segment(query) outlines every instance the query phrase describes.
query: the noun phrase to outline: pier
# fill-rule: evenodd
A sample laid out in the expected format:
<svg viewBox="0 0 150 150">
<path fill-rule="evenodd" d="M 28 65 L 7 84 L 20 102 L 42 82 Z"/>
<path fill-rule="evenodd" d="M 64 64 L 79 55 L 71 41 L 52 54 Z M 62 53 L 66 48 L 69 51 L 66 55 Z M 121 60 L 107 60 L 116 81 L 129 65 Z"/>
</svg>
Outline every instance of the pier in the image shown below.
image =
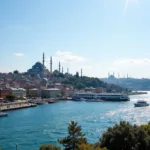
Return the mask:
<svg viewBox="0 0 150 150">
<path fill-rule="evenodd" d="M 13 110 L 25 108 L 33 107 L 37 106 L 37 105 L 33 103 L 23 102 L 13 102 L 9 103 L 1 103 L 0 106 L 0 110 L 2 111 Z"/>
</svg>

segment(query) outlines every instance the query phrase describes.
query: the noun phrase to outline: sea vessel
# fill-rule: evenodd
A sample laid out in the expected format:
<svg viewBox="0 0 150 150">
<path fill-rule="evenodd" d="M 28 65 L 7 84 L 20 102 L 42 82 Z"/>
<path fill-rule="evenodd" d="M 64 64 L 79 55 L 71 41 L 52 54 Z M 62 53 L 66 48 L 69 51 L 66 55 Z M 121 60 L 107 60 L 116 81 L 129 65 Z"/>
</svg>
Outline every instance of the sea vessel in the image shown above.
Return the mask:
<svg viewBox="0 0 150 150">
<path fill-rule="evenodd" d="M 73 93 L 72 99 L 74 100 L 78 100 L 82 99 L 82 98 L 87 100 L 87 101 L 92 99 L 94 100 L 98 100 L 98 99 L 102 101 L 128 101 L 130 100 L 128 96 L 129 95 L 117 93 L 75 93 L 74 95 Z"/>
<path fill-rule="evenodd" d="M 101 99 L 88 99 L 85 101 L 90 102 L 103 102 L 103 100 Z"/>
<path fill-rule="evenodd" d="M 133 105 L 136 107 L 143 107 L 148 106 L 150 105 L 146 102 L 148 101 L 140 100 L 138 101 L 136 101 L 138 102 Z"/>
<path fill-rule="evenodd" d="M 8 114 L 1 111 L 0 112 L 0 117 L 8 116 Z"/>
</svg>

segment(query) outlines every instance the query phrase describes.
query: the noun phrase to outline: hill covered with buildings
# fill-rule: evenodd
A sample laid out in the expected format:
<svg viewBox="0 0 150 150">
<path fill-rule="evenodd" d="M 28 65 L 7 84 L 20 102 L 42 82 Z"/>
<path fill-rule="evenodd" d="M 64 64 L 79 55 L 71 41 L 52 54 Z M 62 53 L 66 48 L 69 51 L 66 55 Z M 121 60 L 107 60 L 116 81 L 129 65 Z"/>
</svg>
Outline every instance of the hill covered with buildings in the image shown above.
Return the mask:
<svg viewBox="0 0 150 150">
<path fill-rule="evenodd" d="M 16 96 L 17 97 L 23 97 L 30 96 L 47 98 L 64 97 L 71 97 L 73 93 L 78 92 L 92 92 L 96 93 L 109 92 L 124 92 L 128 90 L 120 87 L 120 86 L 113 84 L 109 84 L 103 81 L 98 78 L 83 76 L 82 75 L 82 68 L 80 76 L 78 72 L 77 71 L 75 75 L 70 74 L 69 71 L 65 73 L 63 71 L 63 66 L 61 70 L 61 65 L 59 61 L 59 66 L 58 70 L 52 70 L 52 58 L 51 56 L 50 63 L 50 70 L 48 70 L 45 66 L 45 62 L 44 53 L 43 56 L 43 63 L 40 62 L 36 62 L 27 72 L 21 73 L 19 71 L 15 70 L 14 72 L 6 73 L 0 73 L 0 98 L 5 98 L 9 95 L 11 94 Z"/>
<path fill-rule="evenodd" d="M 103 78 L 99 79 L 101 80 L 108 83 L 109 84 L 115 84 L 121 87 L 126 88 L 133 90 L 141 90 L 146 91 L 150 90 L 150 79 L 144 78 L 140 79 L 128 77 L 124 78 L 126 77 L 122 78 L 117 78 L 113 75 L 111 75 L 107 78 Z"/>
</svg>

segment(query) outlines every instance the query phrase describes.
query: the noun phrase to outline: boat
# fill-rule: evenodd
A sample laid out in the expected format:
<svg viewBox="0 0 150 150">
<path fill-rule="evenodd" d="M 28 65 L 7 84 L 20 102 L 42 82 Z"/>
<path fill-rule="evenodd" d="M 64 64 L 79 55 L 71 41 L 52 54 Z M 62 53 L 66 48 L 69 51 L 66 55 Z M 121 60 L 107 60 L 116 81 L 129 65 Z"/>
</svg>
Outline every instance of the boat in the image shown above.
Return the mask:
<svg viewBox="0 0 150 150">
<path fill-rule="evenodd" d="M 101 99 L 88 99 L 85 101 L 90 102 L 103 102 L 103 100 Z"/>
<path fill-rule="evenodd" d="M 140 100 L 138 101 L 136 101 L 138 102 L 133 105 L 136 107 L 143 107 L 148 106 L 150 105 L 146 102 L 148 101 Z"/>
<path fill-rule="evenodd" d="M 0 112 L 0 117 L 8 116 L 8 114 L 1 111 Z"/>
<path fill-rule="evenodd" d="M 38 102 L 35 104 L 40 105 L 48 104 L 48 102 Z"/>
<path fill-rule="evenodd" d="M 128 101 L 130 100 L 128 96 L 129 95 L 117 93 L 75 93 L 74 95 L 73 93 L 72 99 L 76 101 L 81 101 L 81 99 L 85 99 L 87 101 L 92 100 L 107 101 Z"/>
</svg>

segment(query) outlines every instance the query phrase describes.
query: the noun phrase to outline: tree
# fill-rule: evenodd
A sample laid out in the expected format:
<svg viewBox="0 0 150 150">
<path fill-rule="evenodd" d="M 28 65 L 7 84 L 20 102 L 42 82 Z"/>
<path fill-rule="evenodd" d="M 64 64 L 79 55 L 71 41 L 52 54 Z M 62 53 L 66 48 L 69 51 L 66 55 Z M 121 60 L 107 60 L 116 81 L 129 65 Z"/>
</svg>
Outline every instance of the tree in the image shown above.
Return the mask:
<svg viewBox="0 0 150 150">
<path fill-rule="evenodd" d="M 82 89 L 85 88 L 85 85 L 79 82 L 79 83 L 76 84 L 76 88 L 78 89 Z"/>
<path fill-rule="evenodd" d="M 80 73 L 76 72 L 76 78 L 79 78 L 79 74 Z"/>
<path fill-rule="evenodd" d="M 79 148 L 77 147 L 81 144 L 86 144 L 87 142 L 87 141 L 84 134 L 82 133 L 81 128 L 81 127 L 77 125 L 77 122 L 71 121 L 71 122 L 68 127 L 68 136 L 62 139 L 61 139 L 57 141 L 65 147 L 65 149 L 63 150 L 75 150 Z"/>
<path fill-rule="evenodd" d="M 132 125 L 127 122 L 121 121 L 120 124 L 116 124 L 114 127 L 110 128 L 103 134 L 101 139 L 100 140 L 101 147 L 107 147 L 107 149 L 112 150 L 148 150 L 147 147 L 149 140 L 150 139 L 146 140 L 146 133 L 141 127 L 134 125 Z"/>
<path fill-rule="evenodd" d="M 16 99 L 16 96 L 11 94 L 9 95 L 7 95 L 6 98 L 7 99 L 11 101 Z"/>
<path fill-rule="evenodd" d="M 78 150 L 106 150 L 106 148 L 100 148 L 100 146 L 97 146 L 93 144 L 82 144 L 78 146 Z"/>
<path fill-rule="evenodd" d="M 55 146 L 48 144 L 50 145 L 44 145 L 40 146 L 40 150 L 61 150 L 60 147 Z"/>
<path fill-rule="evenodd" d="M 17 74 L 19 74 L 19 72 L 20 71 L 16 70 L 12 73 Z"/>
</svg>

